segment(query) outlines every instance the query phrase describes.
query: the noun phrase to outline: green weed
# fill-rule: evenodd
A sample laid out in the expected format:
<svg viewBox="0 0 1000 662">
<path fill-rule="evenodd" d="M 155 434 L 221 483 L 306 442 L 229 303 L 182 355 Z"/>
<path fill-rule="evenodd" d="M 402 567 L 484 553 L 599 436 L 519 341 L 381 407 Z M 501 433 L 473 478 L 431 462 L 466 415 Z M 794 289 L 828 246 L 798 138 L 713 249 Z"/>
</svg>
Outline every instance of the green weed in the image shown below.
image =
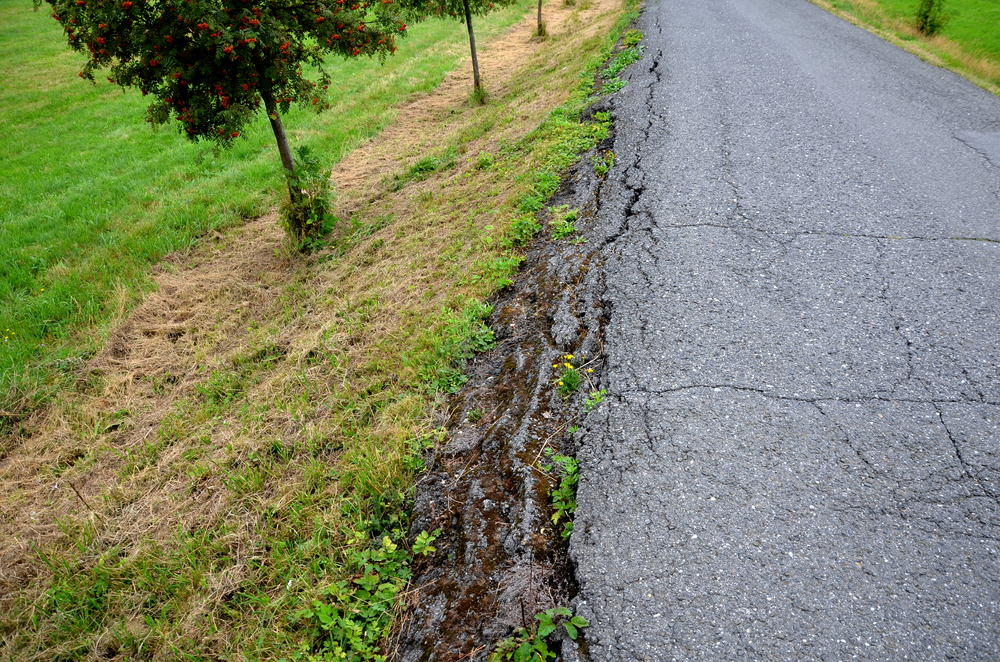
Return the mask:
<svg viewBox="0 0 1000 662">
<path fill-rule="evenodd" d="M 474 88 L 470 95 L 470 103 L 475 106 L 478 105 L 485 105 L 490 101 L 490 96 L 483 86 Z"/>
<path fill-rule="evenodd" d="M 562 356 L 562 363 L 553 364 L 553 368 L 558 372 L 554 379 L 554 383 L 560 396 L 567 399 L 573 395 L 584 381 L 590 381 L 589 376 L 593 372 L 593 368 L 587 368 L 588 363 L 585 356 L 577 357 L 571 353 Z"/>
<path fill-rule="evenodd" d="M 596 391 L 592 391 L 584 404 L 585 413 L 589 413 L 602 403 L 607 392 L 603 389 Z"/>
<path fill-rule="evenodd" d="M 453 168 L 456 164 L 457 151 L 453 147 L 440 156 L 419 159 L 404 175 L 396 175 L 390 190 L 394 192 L 400 190 L 411 182 L 418 182 L 426 179 L 436 172 Z"/>
<path fill-rule="evenodd" d="M 482 150 L 476 160 L 476 167 L 480 170 L 486 170 L 493 166 L 495 162 L 493 155 Z"/>
<path fill-rule="evenodd" d="M 296 149 L 293 172 L 285 175 L 291 187 L 300 193 L 297 199 L 287 198 L 282 201 L 280 215 L 286 231 L 293 240 L 299 243 L 299 250 L 313 250 L 322 246 L 320 237 L 332 230 L 337 220 L 330 215 L 331 194 L 330 171 L 322 168 L 319 159 L 313 157 L 307 146 L 301 146 Z"/>
<path fill-rule="evenodd" d="M 560 240 L 570 238 L 577 230 L 575 223 L 579 215 L 579 211 L 571 208 L 567 205 L 561 205 L 551 209 L 551 217 L 549 224 L 553 239 Z"/>
<path fill-rule="evenodd" d="M 436 548 L 430 544 L 442 533 L 440 528 L 429 534 L 426 530 L 419 533 L 414 541 L 413 550 L 414 555 L 418 555 L 426 556 L 436 551 Z"/>
<path fill-rule="evenodd" d="M 534 616 L 537 623 L 517 629 L 512 636 L 500 642 L 488 658 L 489 662 L 546 662 L 556 657 L 556 653 L 549 649 L 546 639 L 560 626 L 564 628 L 571 639 L 576 640 L 578 635 L 578 629 L 588 627 L 589 623 L 582 617 L 573 615 L 571 611 L 564 607 L 556 607 Z"/>
<path fill-rule="evenodd" d="M 557 378 L 557 391 L 562 398 L 567 399 L 578 389 L 582 379 L 580 372 L 577 368 L 568 363 L 564 363 L 561 373 Z"/>
<path fill-rule="evenodd" d="M 944 26 L 948 18 L 943 9 L 944 0 L 920 0 L 916 10 L 915 23 L 915 27 L 921 32 L 928 35 L 932 35 L 938 33 Z"/>
<path fill-rule="evenodd" d="M 546 448 L 546 454 L 554 463 L 544 468 L 548 471 L 555 467 L 560 478 L 559 486 L 552 490 L 550 494 L 554 512 L 551 519 L 554 525 L 564 520 L 561 536 L 567 540 L 572 534 L 573 526 L 572 517 L 576 509 L 576 491 L 579 478 L 577 460 L 571 457 L 554 453 L 550 448 Z"/>
<path fill-rule="evenodd" d="M 632 48 L 638 46 L 645 35 L 640 30 L 630 29 L 623 34 L 623 40 L 625 48 Z"/>
<path fill-rule="evenodd" d="M 598 177 L 604 178 L 614 165 L 615 161 L 615 155 L 609 151 L 601 155 L 594 155 L 592 158 L 592 164 Z"/>
<path fill-rule="evenodd" d="M 310 628 L 311 653 L 323 656 L 328 655 L 334 659 L 345 658 L 349 652 L 354 660 L 382 660 L 380 643 L 391 631 L 398 606 L 396 600 L 412 574 L 409 565 L 409 555 L 386 535 L 379 548 L 366 548 L 348 552 L 348 568 L 356 578 L 337 581 L 321 590 L 310 606 L 295 613 L 291 622 Z M 301 652 L 291 659 L 302 659 L 307 656 Z"/>
<path fill-rule="evenodd" d="M 628 66 L 640 60 L 642 56 L 642 50 L 641 46 L 635 46 L 624 49 L 616 55 L 608 66 L 605 71 L 605 75 L 609 77 L 616 77 Z"/>
</svg>

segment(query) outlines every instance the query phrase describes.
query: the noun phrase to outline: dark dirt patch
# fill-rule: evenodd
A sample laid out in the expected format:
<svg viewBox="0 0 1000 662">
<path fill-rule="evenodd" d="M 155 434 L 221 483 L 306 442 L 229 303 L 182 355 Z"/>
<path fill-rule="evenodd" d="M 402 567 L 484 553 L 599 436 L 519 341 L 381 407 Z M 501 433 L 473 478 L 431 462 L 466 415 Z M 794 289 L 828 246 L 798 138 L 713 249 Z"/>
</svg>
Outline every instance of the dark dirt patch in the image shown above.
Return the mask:
<svg viewBox="0 0 1000 662">
<path fill-rule="evenodd" d="M 599 302 L 602 287 L 595 264 L 598 242 L 578 246 L 542 237 L 528 250 L 526 266 L 515 283 L 498 297 L 490 322 L 498 342 L 494 349 L 475 358 L 465 370 L 470 377 L 465 389 L 453 398 L 447 413 L 448 440 L 429 454 L 426 473 L 417 489 L 412 533 L 442 529 L 435 554 L 417 567 L 413 585 L 419 588 L 401 629 L 396 658 L 406 662 L 429 661 L 485 660 L 495 643 L 548 607 L 572 604 L 576 589 L 567 553 L 567 543 L 552 524 L 549 492 L 559 479 L 545 472 L 545 447 L 566 455 L 575 455 L 574 440 L 567 430 L 583 417 L 589 387 L 585 384 L 565 402 L 554 389 L 554 368 L 564 353 L 600 359 L 603 312 Z M 595 194 L 600 181 L 594 176 L 589 152 L 566 178 L 549 206 L 565 204 L 581 209 L 579 226 L 583 237 L 594 216 Z M 563 645 L 563 659 L 576 659 L 576 645 Z M 592 364 L 595 384 L 600 374 L 600 360 Z M 474 423 L 469 420 L 470 410 L 483 415 Z"/>
</svg>

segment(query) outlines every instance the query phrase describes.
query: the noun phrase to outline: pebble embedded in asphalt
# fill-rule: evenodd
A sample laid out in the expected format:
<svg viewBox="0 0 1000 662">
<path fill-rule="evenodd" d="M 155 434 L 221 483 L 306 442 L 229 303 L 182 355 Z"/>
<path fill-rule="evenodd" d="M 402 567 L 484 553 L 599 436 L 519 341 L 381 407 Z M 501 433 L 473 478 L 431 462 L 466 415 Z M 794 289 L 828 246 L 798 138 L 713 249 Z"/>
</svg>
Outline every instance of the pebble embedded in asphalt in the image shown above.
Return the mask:
<svg viewBox="0 0 1000 662">
<path fill-rule="evenodd" d="M 577 611 L 592 622 L 586 633 L 590 660 L 807 660 L 1000 659 L 1000 169 L 985 152 L 1000 133 L 1000 99 L 801 0 L 723 0 L 693 3 L 664 0 L 649 4 L 641 20 L 645 57 L 623 74 L 630 82 L 614 99 L 616 163 L 598 193 L 598 220 L 590 242 L 603 243 L 606 402 L 587 417 L 579 455 L 581 478 L 571 550 L 581 588 Z"/>
</svg>

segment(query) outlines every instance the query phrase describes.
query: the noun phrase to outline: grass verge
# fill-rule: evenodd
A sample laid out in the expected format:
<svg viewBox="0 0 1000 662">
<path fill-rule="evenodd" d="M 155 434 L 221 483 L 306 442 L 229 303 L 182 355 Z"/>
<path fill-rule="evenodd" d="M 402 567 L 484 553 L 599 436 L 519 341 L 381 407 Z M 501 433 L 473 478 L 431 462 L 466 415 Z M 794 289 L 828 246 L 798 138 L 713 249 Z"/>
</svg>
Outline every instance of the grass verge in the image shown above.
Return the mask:
<svg viewBox="0 0 1000 662">
<path fill-rule="evenodd" d="M 933 35 L 925 35 L 915 27 L 916 2 L 912 0 L 809 0 L 820 7 L 865 29 L 935 65 L 955 72 L 994 94 L 1000 94 L 1000 26 L 1000 5 L 986 0 L 950 0 L 944 4 L 948 19 L 942 31 Z"/>
<path fill-rule="evenodd" d="M 136 92 L 125 93 L 105 81 L 92 86 L 76 77 L 83 59 L 68 49 L 57 23 L 44 11 L 34 12 L 29 1 L 0 0 L 0 129 L 4 136 L 3 166 L 0 171 L 0 332 L 0 428 L 64 386 L 81 364 L 103 345 L 110 322 L 119 318 L 150 290 L 149 267 L 172 251 L 190 246 L 200 237 L 260 215 L 276 203 L 284 184 L 270 127 L 262 115 L 229 152 L 214 153 L 210 145 L 192 143 L 171 128 L 153 131 L 144 120 L 146 101 Z M 291 141 L 328 156 L 326 167 L 394 121 L 394 107 L 410 95 L 432 91 L 466 54 L 466 34 L 456 22 L 432 20 L 412 26 L 397 53 L 383 65 L 368 59 L 331 62 L 337 99 L 332 111 L 319 115 L 295 108 L 285 119 Z M 485 41 L 519 21 L 531 2 L 524 2 L 480 20 L 476 26 Z"/>
<path fill-rule="evenodd" d="M 307 257 L 288 252 L 273 217 L 257 219 L 168 259 L 156 272 L 157 289 L 114 331 L 98 354 L 73 372 L 72 384 L 6 436 L 0 468 L 0 657 L 15 660 L 202 660 L 373 659 L 391 652 L 391 626 L 407 601 L 410 554 L 405 541 L 410 494 L 421 467 L 421 450 L 444 435 L 430 421 L 442 394 L 461 388 L 463 359 L 491 345 L 488 297 L 509 284 L 522 259 L 521 247 L 541 229 L 536 217 L 567 167 L 609 132 L 606 124 L 581 123 L 597 71 L 636 12 L 614 0 L 589 0 L 547 15 L 548 38 L 534 45 L 525 65 L 492 90 L 489 105 L 458 104 L 435 127 L 432 149 L 373 185 L 376 194 L 344 192 L 338 203 L 340 222 L 323 249 Z"/>
</svg>

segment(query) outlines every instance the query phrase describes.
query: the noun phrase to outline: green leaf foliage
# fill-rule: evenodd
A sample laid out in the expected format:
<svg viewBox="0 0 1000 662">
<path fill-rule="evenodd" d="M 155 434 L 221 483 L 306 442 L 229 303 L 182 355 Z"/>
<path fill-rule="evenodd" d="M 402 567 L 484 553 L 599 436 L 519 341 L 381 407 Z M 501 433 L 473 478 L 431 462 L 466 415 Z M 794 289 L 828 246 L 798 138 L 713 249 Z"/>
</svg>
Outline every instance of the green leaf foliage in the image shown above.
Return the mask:
<svg viewBox="0 0 1000 662">
<path fill-rule="evenodd" d="M 164 124 L 172 117 L 179 121 L 183 132 L 193 139 L 205 137 L 224 145 L 234 140 L 253 117 L 261 102 L 276 104 L 283 114 L 293 102 L 325 108 L 330 78 L 323 68 L 324 56 L 333 54 L 349 57 L 378 55 L 384 57 L 395 50 L 395 37 L 406 31 L 393 0 L 278 0 L 274 2 L 247 2 L 243 0 L 164 0 L 45 0 L 52 8 L 52 17 L 63 26 L 70 48 L 89 56 L 79 76 L 92 81 L 97 70 L 109 69 L 111 82 L 124 88 L 133 87 L 154 98 L 146 119 L 155 124 Z M 307 65 L 320 72 L 316 81 L 308 80 L 302 66 Z"/>
</svg>

